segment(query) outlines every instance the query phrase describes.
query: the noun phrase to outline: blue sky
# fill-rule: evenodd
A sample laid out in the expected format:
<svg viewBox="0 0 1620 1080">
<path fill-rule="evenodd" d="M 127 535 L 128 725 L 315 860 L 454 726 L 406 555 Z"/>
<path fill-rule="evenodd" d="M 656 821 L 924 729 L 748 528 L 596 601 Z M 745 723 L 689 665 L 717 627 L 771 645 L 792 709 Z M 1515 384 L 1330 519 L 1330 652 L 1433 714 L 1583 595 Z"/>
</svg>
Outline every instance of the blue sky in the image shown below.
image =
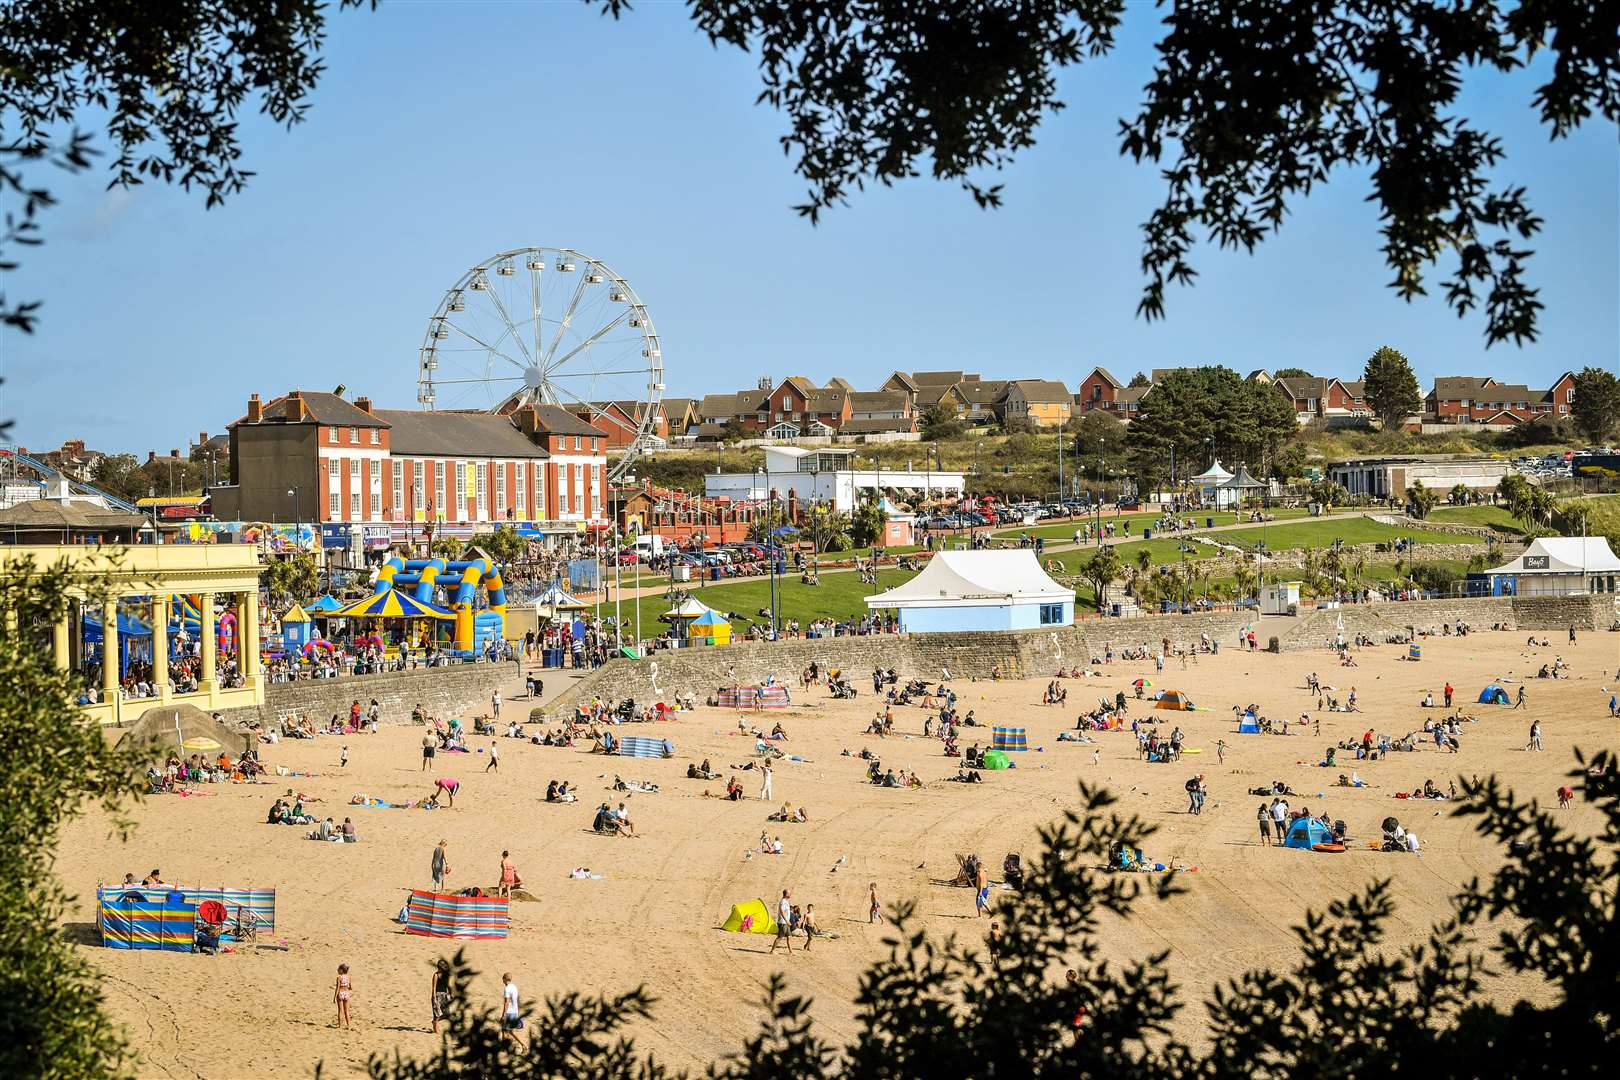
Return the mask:
<svg viewBox="0 0 1620 1080">
<path fill-rule="evenodd" d="M 1150 72 L 1155 15 L 1134 6 L 1117 52 L 1062 76 L 1066 110 L 1044 124 L 1037 145 L 1004 174 L 1006 207 L 982 212 L 956 187 L 924 180 L 868 191 L 812 228 L 790 210 L 804 193 L 777 144 L 784 118 L 753 103 L 759 84 L 751 57 L 707 44 L 678 5 L 645 3 L 618 24 L 578 4 L 385 3 L 379 11 L 335 15 L 310 119 L 289 133 L 252 116 L 243 125 L 250 187 L 219 210 L 176 188 L 105 191 L 106 174 L 51 179 L 64 204 L 45 217 L 46 240 L 6 282 L 7 296 L 45 301 L 38 333 L 0 337 L 0 414 L 16 419 L 13 439 L 38 450 L 77 436 L 102 449 L 163 452 L 241 415 L 247 394 L 344 385 L 387 406 L 413 406 L 418 343 L 441 295 L 465 269 L 498 250 L 529 244 L 575 247 L 608 262 L 635 285 L 661 331 L 669 395 L 697 395 L 752 385 L 760 375 L 840 376 L 873 388 L 893 369 L 965 368 L 996 377 L 1058 377 L 1072 386 L 1099 362 L 1121 377 L 1155 366 L 1221 362 L 1240 371 L 1288 366 L 1353 377 L 1379 344 L 1404 350 L 1426 384 L 1433 375 L 1472 373 L 1541 385 L 1565 368 L 1615 364 L 1620 356 L 1620 166 L 1614 125 L 1591 123 L 1574 138 L 1551 144 L 1528 106 L 1534 73 L 1472 83 L 1464 110 L 1506 142 L 1505 179 L 1525 184 L 1546 223 L 1531 270 L 1547 307 L 1535 345 L 1485 347 L 1480 318 L 1457 319 L 1437 296 L 1407 305 L 1389 291 L 1364 176 L 1341 174 L 1253 256 L 1200 249 L 1197 287 L 1171 291 L 1167 321 L 1138 320 L 1140 222 L 1161 195 L 1155 172 L 1117 156 L 1117 118 L 1132 112 Z"/>
</svg>

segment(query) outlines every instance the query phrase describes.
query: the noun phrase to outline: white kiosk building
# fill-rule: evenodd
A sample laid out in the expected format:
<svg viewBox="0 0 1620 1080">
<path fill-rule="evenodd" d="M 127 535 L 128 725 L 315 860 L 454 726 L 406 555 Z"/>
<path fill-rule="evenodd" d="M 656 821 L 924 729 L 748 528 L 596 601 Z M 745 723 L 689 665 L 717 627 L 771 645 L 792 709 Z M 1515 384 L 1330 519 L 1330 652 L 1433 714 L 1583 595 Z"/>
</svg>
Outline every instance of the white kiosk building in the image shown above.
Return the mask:
<svg viewBox="0 0 1620 1080">
<path fill-rule="evenodd" d="M 1602 593 L 1615 594 L 1620 583 L 1620 562 L 1603 537 L 1546 537 L 1533 540 L 1523 553 L 1508 563 L 1480 574 L 1469 574 L 1469 592 L 1478 594 L 1521 596 L 1560 596 Z"/>
<path fill-rule="evenodd" d="M 1073 624 L 1075 593 L 1051 578 L 1040 566 L 1032 550 L 942 551 L 934 555 L 921 573 L 898 587 L 865 599 L 870 610 L 897 609 L 902 632 L 950 632 L 1039 629 Z"/>
</svg>

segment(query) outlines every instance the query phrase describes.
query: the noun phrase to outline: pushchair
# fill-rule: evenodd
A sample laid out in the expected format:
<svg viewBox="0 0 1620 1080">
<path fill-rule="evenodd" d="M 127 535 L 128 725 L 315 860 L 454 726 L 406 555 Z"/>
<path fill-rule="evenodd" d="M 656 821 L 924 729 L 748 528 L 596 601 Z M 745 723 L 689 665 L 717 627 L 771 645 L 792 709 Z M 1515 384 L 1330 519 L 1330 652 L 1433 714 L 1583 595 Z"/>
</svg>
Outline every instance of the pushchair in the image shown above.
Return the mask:
<svg viewBox="0 0 1620 1080">
<path fill-rule="evenodd" d="M 1003 865 L 1003 873 L 1004 879 L 1009 886 L 1015 890 L 1021 890 L 1023 886 L 1024 874 L 1021 862 L 1021 856 L 1015 852 L 1011 852 L 1006 855 Z"/>
</svg>

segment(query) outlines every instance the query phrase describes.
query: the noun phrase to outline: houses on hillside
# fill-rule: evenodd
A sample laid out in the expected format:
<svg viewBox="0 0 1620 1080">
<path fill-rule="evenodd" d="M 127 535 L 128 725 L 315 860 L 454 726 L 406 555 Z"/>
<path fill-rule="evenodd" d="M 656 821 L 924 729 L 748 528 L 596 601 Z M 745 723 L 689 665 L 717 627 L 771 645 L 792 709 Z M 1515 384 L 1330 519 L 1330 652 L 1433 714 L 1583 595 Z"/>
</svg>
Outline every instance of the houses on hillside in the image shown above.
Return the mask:
<svg viewBox="0 0 1620 1080">
<path fill-rule="evenodd" d="M 839 377 L 820 387 L 804 376 L 759 380 L 754 389 L 706 396 L 696 403 L 684 398 L 681 422 L 667 424 L 668 434 L 717 439 L 738 428 L 751 437 L 784 441 L 809 437 L 913 435 L 935 409 L 972 424 L 1013 422 L 1050 430 L 1091 412 L 1105 412 L 1129 423 L 1160 384 L 1179 368 L 1156 368 L 1125 383 L 1105 366 L 1092 368 L 1071 393 L 1066 382 L 1034 378 L 995 380 L 964 370 L 894 371 L 872 391 L 859 391 Z M 1568 415 L 1573 401 L 1573 375 L 1566 372 L 1545 391 L 1485 378 L 1437 378 L 1420 415 L 1408 424 L 1471 424 L 1497 427 Z M 1299 423 L 1367 424 L 1374 415 L 1362 380 L 1300 374 L 1276 376 L 1260 368 L 1247 374 L 1246 381 L 1271 387 L 1289 403 Z"/>
</svg>

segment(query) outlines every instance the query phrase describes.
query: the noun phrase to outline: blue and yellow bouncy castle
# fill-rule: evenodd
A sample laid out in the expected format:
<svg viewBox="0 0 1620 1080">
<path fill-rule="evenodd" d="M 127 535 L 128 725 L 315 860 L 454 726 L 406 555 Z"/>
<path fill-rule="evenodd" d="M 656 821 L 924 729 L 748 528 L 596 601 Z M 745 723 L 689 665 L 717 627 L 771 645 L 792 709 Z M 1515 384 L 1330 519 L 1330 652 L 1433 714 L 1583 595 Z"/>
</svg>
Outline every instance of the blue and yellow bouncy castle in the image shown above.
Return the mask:
<svg viewBox="0 0 1620 1080">
<path fill-rule="evenodd" d="M 504 618 L 506 611 L 506 595 L 499 567 L 485 558 L 448 562 L 442 559 L 406 560 L 389 558 L 379 570 L 376 590 L 379 594 L 394 588 L 406 592 L 424 603 L 434 603 L 434 590 L 442 585 L 448 598 L 447 606 L 454 614 L 453 649 L 462 652 L 479 652 L 490 638 L 504 638 Z M 488 602 L 487 611 L 475 612 L 476 592 L 481 585 L 486 591 Z"/>
</svg>

